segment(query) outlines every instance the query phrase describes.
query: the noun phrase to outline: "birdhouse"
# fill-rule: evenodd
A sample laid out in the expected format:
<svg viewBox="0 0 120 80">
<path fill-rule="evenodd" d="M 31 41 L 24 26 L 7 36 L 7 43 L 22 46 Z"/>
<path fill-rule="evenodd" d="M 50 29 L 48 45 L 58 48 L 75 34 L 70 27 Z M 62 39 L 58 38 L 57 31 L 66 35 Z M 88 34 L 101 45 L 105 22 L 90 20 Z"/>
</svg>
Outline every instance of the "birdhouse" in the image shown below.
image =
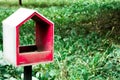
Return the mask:
<svg viewBox="0 0 120 80">
<path fill-rule="evenodd" d="M 37 64 L 42 63 L 46 62 L 45 63 L 53 61 L 53 54 L 54 48 L 53 44 L 54 42 L 54 23 L 49 20 L 45 17 L 36 11 L 34 10 L 23 8 L 21 8 L 19 9 L 7 18 L 2 22 L 3 26 L 3 50 L 5 59 L 9 61 L 11 63 L 16 66 L 23 66 Z M 33 20 L 35 22 L 34 25 L 35 29 L 34 30 L 35 35 L 33 35 L 35 38 L 35 43 L 31 45 L 21 45 L 20 42 L 20 28 L 24 26 L 21 25 L 24 25 L 28 20 Z M 24 36 L 28 36 L 26 33 Z M 29 24 L 28 26 L 30 26 Z"/>
</svg>

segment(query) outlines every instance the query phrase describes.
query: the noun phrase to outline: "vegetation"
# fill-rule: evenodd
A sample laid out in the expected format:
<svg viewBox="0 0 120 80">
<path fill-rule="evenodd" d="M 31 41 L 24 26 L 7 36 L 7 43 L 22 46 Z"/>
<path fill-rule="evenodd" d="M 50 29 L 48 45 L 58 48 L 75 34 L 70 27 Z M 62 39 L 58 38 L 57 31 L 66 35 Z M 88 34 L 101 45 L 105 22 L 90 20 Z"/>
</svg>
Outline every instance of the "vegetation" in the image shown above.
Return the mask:
<svg viewBox="0 0 120 80">
<path fill-rule="evenodd" d="M 33 76 L 37 78 L 39 80 L 119 80 L 120 78 L 120 46 L 119 42 L 120 38 L 119 32 L 120 28 L 120 15 L 119 17 L 120 11 L 120 1 L 118 0 L 86 0 L 88 1 L 80 0 L 75 0 L 71 1 L 67 0 L 49 0 L 48 2 L 44 0 L 40 0 L 33 1 L 35 0 L 30 0 L 30 2 L 26 2 L 29 0 L 25 0 L 23 3 L 23 7 L 31 8 L 36 10 L 51 20 L 55 23 L 55 38 L 54 46 L 55 50 L 54 55 L 54 62 L 52 63 L 46 64 L 42 64 L 33 66 Z M 2 80 L 9 79 L 21 80 L 21 74 L 23 73 L 23 69 L 22 67 L 16 68 L 3 62 L 2 58 L 0 58 L 1 59 L 0 72 L 0 79 Z M 0 8 L 0 48 L 2 51 L 2 20 L 9 16 L 10 15 L 16 10 L 20 7 L 17 3 L 13 0 L 13 2 L 4 4 L 1 4 L 5 1 L 1 1 Z M 21 44 L 28 44 L 34 42 L 34 38 L 33 40 L 27 40 L 27 38 L 23 38 L 25 39 L 22 39 Z M 33 25 L 33 22 L 27 23 L 28 24 L 22 26 L 24 27 L 27 25 Z M 29 26 L 27 30 L 31 29 Z M 28 43 L 25 42 L 28 41 Z M 24 30 L 23 33 L 24 35 Z M 22 33 L 21 36 L 22 38 Z"/>
</svg>

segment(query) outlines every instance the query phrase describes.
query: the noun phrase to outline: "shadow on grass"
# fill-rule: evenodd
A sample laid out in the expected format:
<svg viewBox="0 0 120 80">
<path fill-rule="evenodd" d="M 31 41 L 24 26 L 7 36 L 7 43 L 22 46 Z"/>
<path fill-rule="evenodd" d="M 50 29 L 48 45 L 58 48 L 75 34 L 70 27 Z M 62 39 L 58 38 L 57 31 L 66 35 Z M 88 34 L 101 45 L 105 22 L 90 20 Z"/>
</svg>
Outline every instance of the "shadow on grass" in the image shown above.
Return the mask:
<svg viewBox="0 0 120 80">
<path fill-rule="evenodd" d="M 100 35 L 112 40 L 114 42 L 118 44 L 120 44 L 119 42 L 120 40 L 120 34 L 119 36 L 120 32 L 120 4 L 119 6 L 120 2 L 120 1 L 111 1 L 113 2 L 109 2 L 104 4 L 94 4 L 89 6 L 88 8 L 82 10 L 86 11 L 86 13 L 84 14 L 79 14 L 78 17 L 82 16 L 83 18 L 82 20 L 81 18 L 81 22 L 79 18 L 79 20 L 75 20 L 73 24 L 74 28 L 75 27 L 80 29 L 76 29 L 78 30 L 84 28 L 85 30 L 85 34 L 90 34 L 88 33 L 93 31 L 94 33 L 94 31 L 100 34 Z M 77 12 L 77 9 L 74 9 L 74 12 Z M 79 25 L 83 26 L 79 28 L 79 27 L 76 26 L 81 26 Z M 67 25 L 71 25 L 71 21 L 70 23 Z M 78 11 L 80 11 L 79 9 Z M 95 15 L 94 13 L 95 11 Z M 79 7 L 79 4 L 78 5 Z"/>
<path fill-rule="evenodd" d="M 100 9 L 101 13 L 97 15 L 99 16 L 97 16 L 95 25 L 97 29 L 101 35 L 106 35 L 107 38 L 112 39 L 115 43 L 119 43 L 120 39 L 120 34 L 119 36 L 120 32 L 120 4 L 119 6 L 120 2 L 114 2 L 112 3 L 101 6 L 101 11 Z"/>
</svg>

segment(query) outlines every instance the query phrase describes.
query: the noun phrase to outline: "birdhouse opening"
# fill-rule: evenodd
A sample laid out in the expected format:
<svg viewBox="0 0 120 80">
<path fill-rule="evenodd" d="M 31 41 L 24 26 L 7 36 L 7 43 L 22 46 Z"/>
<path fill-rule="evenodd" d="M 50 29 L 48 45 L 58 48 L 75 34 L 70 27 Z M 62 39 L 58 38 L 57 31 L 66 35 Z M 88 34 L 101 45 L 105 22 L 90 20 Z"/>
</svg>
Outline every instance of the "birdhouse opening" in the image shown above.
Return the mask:
<svg viewBox="0 0 120 80">
<path fill-rule="evenodd" d="M 35 43 L 35 22 L 31 19 L 29 20 L 22 25 L 19 29 L 19 42 L 20 46 L 25 46 L 34 45 Z"/>
<path fill-rule="evenodd" d="M 52 40 L 52 34 L 53 36 L 52 31 L 53 30 L 49 27 L 52 26 L 43 20 L 41 18 L 40 20 L 37 16 L 33 16 L 31 19 L 26 22 L 21 26 L 19 28 L 19 35 L 20 33 L 19 38 L 19 53 L 46 53 L 50 52 L 52 48 L 52 44 L 53 44 L 51 40 Z"/>
<path fill-rule="evenodd" d="M 20 53 L 27 52 L 31 52 L 37 50 L 36 46 L 35 45 L 35 21 L 31 19 L 29 20 L 23 24 L 23 25 L 19 27 L 19 49 L 20 47 L 19 51 Z"/>
</svg>

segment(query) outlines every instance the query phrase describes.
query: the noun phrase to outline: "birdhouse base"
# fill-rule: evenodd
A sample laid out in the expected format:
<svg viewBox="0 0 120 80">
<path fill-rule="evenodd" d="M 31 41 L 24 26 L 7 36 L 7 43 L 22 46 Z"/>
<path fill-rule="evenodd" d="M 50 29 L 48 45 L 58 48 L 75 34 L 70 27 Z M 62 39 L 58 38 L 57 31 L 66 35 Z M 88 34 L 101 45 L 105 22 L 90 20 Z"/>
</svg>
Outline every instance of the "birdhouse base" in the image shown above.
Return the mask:
<svg viewBox="0 0 120 80">
<path fill-rule="evenodd" d="M 20 54 L 19 54 L 18 58 L 19 56 L 18 61 L 18 65 L 23 65 L 24 66 L 25 65 L 29 65 L 42 62 L 49 62 L 53 60 L 53 56 L 51 51 L 38 51 L 40 52 L 36 51 L 31 51 L 33 52 L 24 52 Z"/>
</svg>

